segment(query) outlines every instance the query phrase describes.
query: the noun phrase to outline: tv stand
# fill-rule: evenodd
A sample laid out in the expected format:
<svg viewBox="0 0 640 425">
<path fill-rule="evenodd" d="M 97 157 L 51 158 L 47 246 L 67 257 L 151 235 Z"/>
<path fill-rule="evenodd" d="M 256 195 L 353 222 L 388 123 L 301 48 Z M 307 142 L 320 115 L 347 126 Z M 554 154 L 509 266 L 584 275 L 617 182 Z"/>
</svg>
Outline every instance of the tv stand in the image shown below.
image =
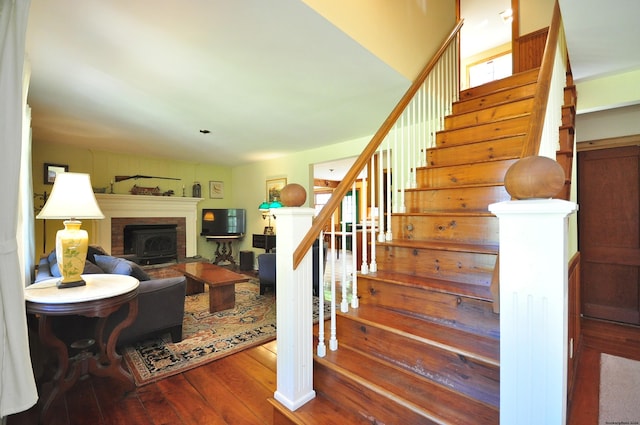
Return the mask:
<svg viewBox="0 0 640 425">
<path fill-rule="evenodd" d="M 220 264 L 220 263 L 236 265 L 235 260 L 233 256 L 232 243 L 233 241 L 241 238 L 243 236 L 205 236 L 207 241 L 215 241 L 217 245 L 215 252 L 215 257 L 212 261 L 212 264 Z"/>
</svg>

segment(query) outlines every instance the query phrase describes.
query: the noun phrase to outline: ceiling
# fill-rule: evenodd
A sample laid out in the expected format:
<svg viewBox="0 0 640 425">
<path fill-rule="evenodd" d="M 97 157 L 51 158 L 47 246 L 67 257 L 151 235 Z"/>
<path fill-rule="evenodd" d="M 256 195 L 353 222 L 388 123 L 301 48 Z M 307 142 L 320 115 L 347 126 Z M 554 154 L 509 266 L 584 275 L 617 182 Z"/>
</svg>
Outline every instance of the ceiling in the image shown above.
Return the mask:
<svg viewBox="0 0 640 425">
<path fill-rule="evenodd" d="M 32 0 L 27 35 L 27 52 L 31 67 L 30 101 L 34 140 L 123 153 L 153 155 L 205 163 L 239 165 L 373 134 L 411 83 L 299 0 L 201 0 L 152 2 L 148 0 L 56 0 Z M 575 81 L 640 68 L 640 49 L 629 47 L 629 42 L 640 40 L 640 28 L 635 21 L 640 14 L 640 1 L 560 0 Z M 504 9 L 505 0 L 461 0 L 465 29 L 462 51 L 472 55 L 483 46 L 467 44 L 471 40 L 503 44 L 504 25 L 495 27 L 501 34 L 494 34 L 487 22 Z M 318 178 L 326 179 L 340 174 L 341 163 L 319 164 Z"/>
</svg>

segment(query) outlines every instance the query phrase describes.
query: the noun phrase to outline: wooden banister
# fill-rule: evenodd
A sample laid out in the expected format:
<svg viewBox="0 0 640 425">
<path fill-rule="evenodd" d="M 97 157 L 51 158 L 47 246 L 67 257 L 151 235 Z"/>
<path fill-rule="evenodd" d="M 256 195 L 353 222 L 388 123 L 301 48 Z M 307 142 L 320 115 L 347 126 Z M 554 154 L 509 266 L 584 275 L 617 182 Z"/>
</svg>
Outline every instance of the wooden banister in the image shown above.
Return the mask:
<svg viewBox="0 0 640 425">
<path fill-rule="evenodd" d="M 293 267 L 296 269 L 319 234 L 324 224 L 330 219 L 332 214 L 338 207 L 342 199 L 351 188 L 353 183 L 375 153 L 381 143 L 393 127 L 396 122 L 422 85 L 450 44 L 455 39 L 464 21 L 460 19 L 434 56 L 423 69 L 372 138 L 363 151 L 358 157 L 343 179 L 333 192 L 332 196 L 314 220 L 311 227 L 296 249 L 293 254 Z"/>
<path fill-rule="evenodd" d="M 540 68 L 534 100 L 527 131 L 521 154 L 521 158 L 538 154 L 540 147 L 548 100 L 553 72 L 559 34 L 561 26 L 561 16 L 558 1 L 556 0 L 542 60 Z"/>
</svg>

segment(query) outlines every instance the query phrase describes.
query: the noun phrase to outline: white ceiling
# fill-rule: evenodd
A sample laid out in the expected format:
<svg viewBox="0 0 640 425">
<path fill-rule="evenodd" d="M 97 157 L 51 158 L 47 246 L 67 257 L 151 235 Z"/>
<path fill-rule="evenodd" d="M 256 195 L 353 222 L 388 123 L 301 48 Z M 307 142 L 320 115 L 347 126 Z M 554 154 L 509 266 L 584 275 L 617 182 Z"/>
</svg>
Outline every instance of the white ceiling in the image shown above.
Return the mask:
<svg viewBox="0 0 640 425">
<path fill-rule="evenodd" d="M 373 134 L 411 83 L 298 0 L 193 0 L 185 1 L 117 0 L 32 0 L 26 47 L 32 70 L 29 96 L 34 140 L 74 145 L 90 149 L 159 156 L 232 166 Z M 634 46 L 640 38 L 640 28 L 635 21 L 640 14 L 640 3 L 636 0 L 560 0 L 575 81 L 640 68 L 640 50 Z M 504 9 L 505 0 L 462 0 L 462 11 L 466 26 L 461 50 L 469 54 L 504 42 L 504 25 L 498 24 L 495 34 L 485 22 Z M 337 165 L 328 163 L 323 168 L 333 168 L 335 177 Z M 469 40 L 484 42 L 470 47 Z"/>
</svg>

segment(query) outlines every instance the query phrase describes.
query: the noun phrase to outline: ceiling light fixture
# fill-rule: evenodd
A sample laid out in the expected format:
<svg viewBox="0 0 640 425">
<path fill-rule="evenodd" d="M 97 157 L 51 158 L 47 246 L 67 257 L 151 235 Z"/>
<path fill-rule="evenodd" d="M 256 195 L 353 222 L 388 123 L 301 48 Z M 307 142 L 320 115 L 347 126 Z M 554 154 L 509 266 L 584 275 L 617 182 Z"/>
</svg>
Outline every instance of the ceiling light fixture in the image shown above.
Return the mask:
<svg viewBox="0 0 640 425">
<path fill-rule="evenodd" d="M 211 131 L 206 129 L 203 129 L 199 130 L 200 133 L 205 134 L 209 134 L 210 132 Z"/>
</svg>

